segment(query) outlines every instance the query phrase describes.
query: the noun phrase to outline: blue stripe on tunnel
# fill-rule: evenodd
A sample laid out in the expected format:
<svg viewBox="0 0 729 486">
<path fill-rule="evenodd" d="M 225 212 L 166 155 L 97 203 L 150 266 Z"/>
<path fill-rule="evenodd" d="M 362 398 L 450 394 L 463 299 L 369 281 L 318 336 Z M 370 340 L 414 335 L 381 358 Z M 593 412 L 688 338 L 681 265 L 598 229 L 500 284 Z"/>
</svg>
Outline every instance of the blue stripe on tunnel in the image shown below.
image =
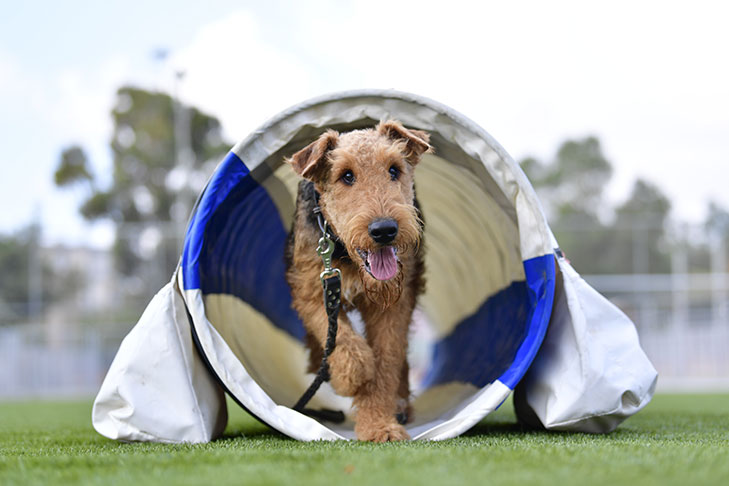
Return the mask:
<svg viewBox="0 0 729 486">
<path fill-rule="evenodd" d="M 455 381 L 471 383 L 478 387 L 482 387 L 498 378 L 511 365 L 515 352 L 526 337 L 529 308 L 526 296 L 526 282 L 518 281 L 487 299 L 475 313 L 458 323 L 449 335 L 436 342 L 433 351 L 431 367 L 423 383 L 427 387 Z"/>
<path fill-rule="evenodd" d="M 516 281 L 506 288 L 488 298 L 475 313 L 461 321 L 450 334 L 437 342 L 434 347 L 431 367 L 424 381 L 426 387 L 455 381 L 466 382 L 482 388 L 497 379 L 512 389 L 521 378 L 533 360 L 542 341 L 549 321 L 554 291 L 554 259 L 551 254 L 524 261 L 526 281 Z"/>
<path fill-rule="evenodd" d="M 277 326 L 298 339 L 303 339 L 304 329 L 296 313 L 291 307 L 290 291 L 284 276 L 284 248 L 287 234 L 275 205 L 266 191 L 254 180 L 245 164 L 232 151 L 224 160 L 211 179 L 200 200 L 187 232 L 182 260 L 183 284 L 185 289 L 201 289 L 204 294 L 220 293 L 234 295 L 247 302 Z"/>
<path fill-rule="evenodd" d="M 204 235 L 208 222 L 220 205 L 237 184 L 248 175 L 250 171 L 234 153 L 230 152 L 216 170 L 205 189 L 187 229 L 181 263 L 182 269 L 184 290 L 200 288 L 199 258 L 203 247 Z"/>
<path fill-rule="evenodd" d="M 278 327 L 298 339 L 304 339 L 304 328 L 292 306 L 290 289 L 285 279 L 284 252 L 287 236 L 277 208 L 266 191 L 251 177 L 247 177 L 236 187 L 210 220 L 205 233 L 205 241 L 200 258 L 201 287 L 203 294 L 229 294 L 237 296 L 265 316 Z M 311 285 L 320 285 L 318 280 Z"/>
<path fill-rule="evenodd" d="M 512 390 L 521 379 L 534 359 L 544 338 L 550 321 L 555 291 L 556 274 L 554 255 L 550 254 L 523 261 L 528 289 L 529 302 L 532 309 L 528 323 L 529 329 L 525 339 L 518 350 L 513 360 L 513 365 L 498 379 Z"/>
</svg>

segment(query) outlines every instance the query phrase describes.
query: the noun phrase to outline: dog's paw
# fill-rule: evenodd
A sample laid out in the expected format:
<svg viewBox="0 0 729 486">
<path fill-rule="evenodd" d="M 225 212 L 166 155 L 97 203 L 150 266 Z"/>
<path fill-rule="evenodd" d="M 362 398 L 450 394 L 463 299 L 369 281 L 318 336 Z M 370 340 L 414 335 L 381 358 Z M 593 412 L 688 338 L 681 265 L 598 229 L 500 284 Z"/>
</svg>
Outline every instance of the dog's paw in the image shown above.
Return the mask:
<svg viewBox="0 0 729 486">
<path fill-rule="evenodd" d="M 395 418 L 399 424 L 404 425 L 411 422 L 413 418 L 413 410 L 408 400 L 404 399 L 399 399 L 396 406 Z"/>
<path fill-rule="evenodd" d="M 355 427 L 355 431 L 358 439 L 363 441 L 380 442 L 378 443 L 387 442 L 409 440 L 410 436 L 402 425 L 395 423 L 386 423 L 382 424 L 373 424 L 366 427 Z"/>
<path fill-rule="evenodd" d="M 330 382 L 336 393 L 343 396 L 354 396 L 362 385 L 373 380 L 375 373 L 374 355 L 370 347 L 362 337 L 356 336 L 348 341 L 337 344 L 335 349 L 329 358 L 330 370 Z"/>
</svg>

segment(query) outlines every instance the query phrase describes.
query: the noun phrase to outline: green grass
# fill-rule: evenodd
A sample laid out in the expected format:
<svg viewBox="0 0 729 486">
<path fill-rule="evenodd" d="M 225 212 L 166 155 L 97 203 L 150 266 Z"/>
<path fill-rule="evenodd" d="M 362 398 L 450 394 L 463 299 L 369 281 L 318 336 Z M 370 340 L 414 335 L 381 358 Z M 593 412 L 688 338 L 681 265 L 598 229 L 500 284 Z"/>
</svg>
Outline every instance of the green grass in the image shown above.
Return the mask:
<svg viewBox="0 0 729 486">
<path fill-rule="evenodd" d="M 231 405 L 231 419 L 224 438 L 213 443 L 196 445 L 120 444 L 102 437 L 90 425 L 90 402 L 40 402 L 0 403 L 0 485 L 27 484 L 61 485 L 66 484 L 159 484 L 166 485 L 207 484 L 214 486 L 229 484 L 368 484 L 380 486 L 388 484 L 505 484 L 610 485 L 729 484 L 729 395 L 658 395 L 648 407 L 609 435 L 554 433 L 527 431 L 517 425 L 509 403 L 463 436 L 446 441 L 375 444 L 352 442 L 298 442 L 271 431 Z"/>
</svg>

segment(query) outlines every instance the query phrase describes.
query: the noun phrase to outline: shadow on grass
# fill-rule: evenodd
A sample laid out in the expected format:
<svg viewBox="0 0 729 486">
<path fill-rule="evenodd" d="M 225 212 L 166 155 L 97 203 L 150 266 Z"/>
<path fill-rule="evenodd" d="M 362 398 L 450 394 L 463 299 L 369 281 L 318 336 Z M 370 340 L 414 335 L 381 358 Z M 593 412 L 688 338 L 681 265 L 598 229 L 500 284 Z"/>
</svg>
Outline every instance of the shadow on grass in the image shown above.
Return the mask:
<svg viewBox="0 0 729 486">
<path fill-rule="evenodd" d="M 624 443 L 640 440 L 646 440 L 655 439 L 657 435 L 656 431 L 642 429 L 624 425 L 610 432 L 604 433 L 594 433 L 575 431 L 569 431 L 547 430 L 516 422 L 493 422 L 483 421 L 461 435 L 463 438 L 505 440 L 510 442 L 515 441 L 531 441 L 535 440 L 551 442 L 591 444 Z"/>
<path fill-rule="evenodd" d="M 548 430 L 541 428 L 537 428 L 517 422 L 493 422 L 483 421 L 461 435 L 464 437 L 481 438 L 489 437 L 494 438 L 506 438 L 519 439 L 527 436 L 531 437 L 556 438 L 565 439 L 569 440 L 578 438 L 600 440 L 609 440 L 613 438 L 623 439 L 629 436 L 635 436 L 642 435 L 637 431 L 624 428 L 607 433 L 592 433 L 576 431 L 568 431 Z"/>
<path fill-rule="evenodd" d="M 517 423 L 506 423 L 502 422 L 496 423 L 490 423 L 485 421 L 476 425 L 461 435 L 465 437 L 484 436 L 521 436 L 528 432 L 531 433 L 543 433 L 548 434 L 548 431 L 536 429 Z"/>
<path fill-rule="evenodd" d="M 531 435 L 556 436 L 584 435 L 580 433 L 553 431 L 538 429 L 516 422 L 495 422 L 483 421 L 461 435 L 463 437 L 492 437 L 513 438 L 522 437 L 527 434 Z M 256 422 L 246 424 L 238 424 L 228 428 L 225 432 L 217 441 L 228 441 L 244 439 L 291 441 L 297 442 L 296 440 L 260 422 Z"/>
<path fill-rule="evenodd" d="M 216 440 L 216 442 L 246 439 L 276 440 L 291 441 L 295 440 L 278 431 L 263 424 L 256 424 L 252 426 L 235 427 L 227 429 L 220 438 Z"/>
</svg>

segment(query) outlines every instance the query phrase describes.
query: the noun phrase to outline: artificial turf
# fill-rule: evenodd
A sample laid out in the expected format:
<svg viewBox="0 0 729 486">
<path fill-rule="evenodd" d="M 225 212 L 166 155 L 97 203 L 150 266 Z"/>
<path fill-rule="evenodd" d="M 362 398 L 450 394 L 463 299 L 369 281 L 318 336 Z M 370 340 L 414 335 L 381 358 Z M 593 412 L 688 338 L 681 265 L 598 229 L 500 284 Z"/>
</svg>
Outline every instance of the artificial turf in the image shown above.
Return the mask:
<svg viewBox="0 0 729 486">
<path fill-rule="evenodd" d="M 729 394 L 721 395 L 657 395 L 648 407 L 610 434 L 551 433 L 524 429 L 517 424 L 509 403 L 462 436 L 448 441 L 375 444 L 343 441 L 302 443 L 273 432 L 230 404 L 231 418 L 224 438 L 212 443 L 195 445 L 121 444 L 98 435 L 90 426 L 90 402 L 28 402 L 0 403 L 0 485 L 127 484 L 136 485 L 233 484 L 321 484 L 370 485 L 403 484 L 435 485 L 458 484 L 517 484 L 598 485 L 729 484 Z"/>
</svg>

